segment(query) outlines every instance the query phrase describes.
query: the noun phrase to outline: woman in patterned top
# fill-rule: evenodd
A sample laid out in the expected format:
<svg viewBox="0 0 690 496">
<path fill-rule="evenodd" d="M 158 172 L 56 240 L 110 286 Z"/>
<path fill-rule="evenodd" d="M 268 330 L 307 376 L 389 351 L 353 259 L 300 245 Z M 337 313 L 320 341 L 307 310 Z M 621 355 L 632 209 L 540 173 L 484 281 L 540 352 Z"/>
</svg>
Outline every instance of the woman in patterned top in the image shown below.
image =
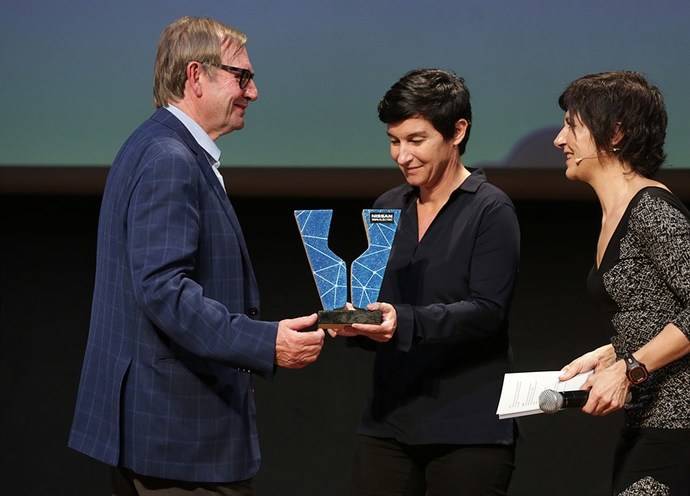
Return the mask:
<svg viewBox="0 0 690 496">
<path fill-rule="evenodd" d="M 593 415 L 605 415 L 625 407 L 625 426 L 616 452 L 613 482 L 613 495 L 689 495 L 690 488 L 690 211 L 661 183 L 652 179 L 665 158 L 663 148 L 667 119 L 662 94 L 639 74 L 632 72 L 611 72 L 585 76 L 571 83 L 558 100 L 565 113 L 564 126 L 553 142 L 565 154 L 567 178 L 588 183 L 594 189 L 602 208 L 602 224 L 597 246 L 595 263 L 587 279 L 588 290 L 610 316 L 612 328 L 611 343 L 583 355 L 567 365 L 561 378 L 565 380 L 585 371 L 594 371 L 583 387 L 591 392 L 583 411 Z"/>
</svg>

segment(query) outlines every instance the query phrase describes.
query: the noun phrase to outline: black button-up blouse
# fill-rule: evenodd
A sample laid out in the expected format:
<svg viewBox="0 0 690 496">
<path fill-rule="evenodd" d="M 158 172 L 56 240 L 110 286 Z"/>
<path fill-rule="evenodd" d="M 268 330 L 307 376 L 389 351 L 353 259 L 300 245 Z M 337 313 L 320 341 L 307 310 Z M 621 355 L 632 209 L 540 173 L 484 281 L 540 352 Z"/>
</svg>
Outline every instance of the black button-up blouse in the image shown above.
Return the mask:
<svg viewBox="0 0 690 496">
<path fill-rule="evenodd" d="M 419 242 L 416 202 L 419 190 L 406 184 L 386 192 L 375 203 L 375 208 L 402 208 L 400 222 L 378 300 L 393 304 L 397 310 L 398 326 L 391 342 L 376 345 L 373 387 L 358 432 L 372 436 L 393 438 L 408 444 L 444 443 L 453 444 L 508 444 L 513 442 L 513 424 L 511 420 L 498 420 L 495 413 L 505 372 L 509 366 L 508 315 L 519 262 L 519 228 L 513 205 L 503 192 L 486 181 L 485 174 L 477 169 L 451 195 Z"/>
</svg>

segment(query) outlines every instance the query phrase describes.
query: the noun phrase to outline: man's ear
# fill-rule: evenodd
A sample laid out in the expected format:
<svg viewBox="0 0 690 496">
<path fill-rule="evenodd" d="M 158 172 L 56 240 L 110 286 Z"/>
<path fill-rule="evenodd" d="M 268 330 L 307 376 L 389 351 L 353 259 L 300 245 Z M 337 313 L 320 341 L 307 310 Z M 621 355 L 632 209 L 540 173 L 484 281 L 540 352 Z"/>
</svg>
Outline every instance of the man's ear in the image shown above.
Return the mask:
<svg viewBox="0 0 690 496">
<path fill-rule="evenodd" d="M 187 65 L 185 70 L 186 78 L 185 87 L 189 89 L 192 93 L 197 98 L 201 97 L 203 93 L 202 89 L 201 78 L 202 73 L 205 69 L 203 67 L 199 62 L 195 61 L 190 61 Z"/>
</svg>

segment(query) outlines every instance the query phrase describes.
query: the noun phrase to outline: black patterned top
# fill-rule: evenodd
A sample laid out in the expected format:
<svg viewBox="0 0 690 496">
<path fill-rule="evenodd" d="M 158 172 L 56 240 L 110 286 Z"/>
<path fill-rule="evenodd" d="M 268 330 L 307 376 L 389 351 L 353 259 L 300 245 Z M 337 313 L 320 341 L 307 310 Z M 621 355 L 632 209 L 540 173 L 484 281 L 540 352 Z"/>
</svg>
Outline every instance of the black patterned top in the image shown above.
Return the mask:
<svg viewBox="0 0 690 496">
<path fill-rule="evenodd" d="M 588 278 L 588 290 L 610 316 L 614 334 L 611 341 L 616 353 L 620 357 L 628 352 L 635 352 L 653 338 L 669 323 L 674 323 L 690 340 L 690 212 L 673 194 L 659 187 L 646 187 L 639 191 L 632 199 L 615 230 L 603 256 L 599 269 L 593 266 Z M 650 374 L 649 379 L 639 386 L 632 386 L 633 400 L 626 408 L 626 426 L 633 427 L 673 428 L 690 428 L 690 354 Z"/>
</svg>

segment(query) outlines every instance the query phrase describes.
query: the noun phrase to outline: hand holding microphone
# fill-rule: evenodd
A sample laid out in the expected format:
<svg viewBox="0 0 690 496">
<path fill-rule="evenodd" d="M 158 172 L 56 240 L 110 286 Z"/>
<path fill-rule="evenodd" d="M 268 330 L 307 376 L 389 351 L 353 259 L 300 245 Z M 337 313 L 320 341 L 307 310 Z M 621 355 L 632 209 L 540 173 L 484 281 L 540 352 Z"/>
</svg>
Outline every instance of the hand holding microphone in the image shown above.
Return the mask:
<svg viewBox="0 0 690 496">
<path fill-rule="evenodd" d="M 543 413 L 552 414 L 567 408 L 581 408 L 588 402 L 590 391 L 586 390 L 565 391 L 561 392 L 549 389 L 542 391 L 539 397 L 539 407 Z M 632 400 L 632 392 L 627 392 L 625 404 L 629 404 Z"/>
<path fill-rule="evenodd" d="M 597 353 L 586 354 L 571 363 L 568 368 L 580 370 L 584 366 L 589 367 L 596 363 L 595 371 L 582 386 L 582 390 L 563 393 L 548 390 L 540 395 L 540 409 L 546 413 L 554 413 L 568 407 L 582 407 L 583 412 L 593 415 L 606 415 L 620 409 L 631 400 L 629 391 L 630 383 L 627 378 L 625 364 L 622 360 L 618 360 L 609 365 L 607 346 L 597 350 Z M 569 376 L 573 371 L 567 371 L 561 378 Z M 596 358 L 597 354 L 602 355 L 605 359 Z M 544 398 L 544 405 L 542 408 L 542 394 Z M 567 398 L 561 396 L 565 394 Z"/>
<path fill-rule="evenodd" d="M 583 412 L 593 415 L 606 415 L 622 408 L 630 399 L 628 392 L 631 383 L 627 380 L 625 361 L 618 359 L 612 344 L 607 344 L 582 355 L 565 366 L 559 380 L 568 381 L 577 375 L 590 371 L 594 371 L 582 385 L 575 386 L 589 395 L 583 404 L 573 405 L 574 400 L 569 401 L 567 406 L 581 406 Z"/>
<path fill-rule="evenodd" d="M 584 390 L 568 391 L 560 392 L 548 389 L 542 392 L 539 397 L 539 407 L 542 412 L 549 414 L 557 413 L 559 411 L 566 408 L 581 408 L 586 404 L 589 397 L 589 391 Z"/>
</svg>

